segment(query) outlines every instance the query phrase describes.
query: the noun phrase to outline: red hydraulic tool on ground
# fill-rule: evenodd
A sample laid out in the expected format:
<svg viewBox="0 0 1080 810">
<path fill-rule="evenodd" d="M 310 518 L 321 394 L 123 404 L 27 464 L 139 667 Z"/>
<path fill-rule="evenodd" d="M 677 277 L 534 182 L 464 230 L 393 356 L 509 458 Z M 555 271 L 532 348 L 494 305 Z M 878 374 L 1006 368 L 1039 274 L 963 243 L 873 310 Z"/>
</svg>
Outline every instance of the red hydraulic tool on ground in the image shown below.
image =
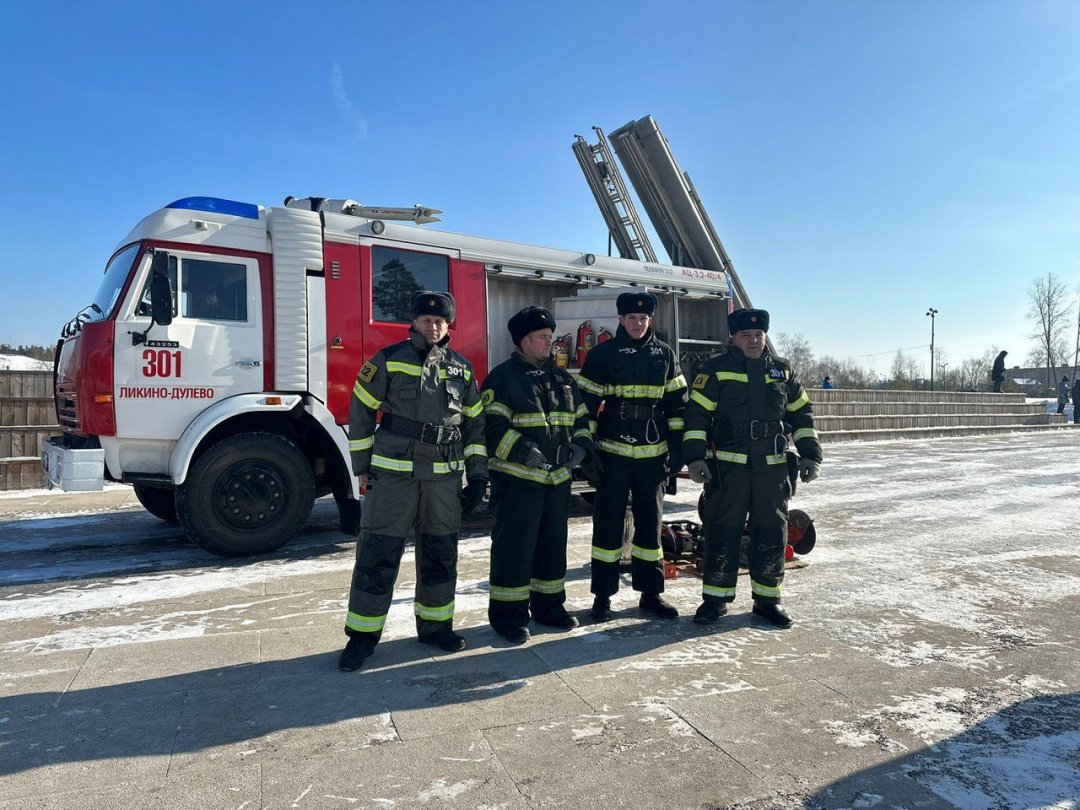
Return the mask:
<svg viewBox="0 0 1080 810">
<path fill-rule="evenodd" d="M 663 521 L 661 535 L 661 544 L 665 562 L 681 570 L 700 575 L 704 564 L 705 542 L 703 525 L 697 522 L 688 520 Z M 792 567 L 802 567 L 796 564 L 796 555 L 806 555 L 815 547 L 817 537 L 813 519 L 803 510 L 791 509 L 788 515 L 788 533 L 785 560 Z M 748 528 L 744 528 L 739 566 L 746 569 L 749 541 Z M 703 492 L 698 504 L 699 519 L 702 513 L 704 497 Z"/>
</svg>

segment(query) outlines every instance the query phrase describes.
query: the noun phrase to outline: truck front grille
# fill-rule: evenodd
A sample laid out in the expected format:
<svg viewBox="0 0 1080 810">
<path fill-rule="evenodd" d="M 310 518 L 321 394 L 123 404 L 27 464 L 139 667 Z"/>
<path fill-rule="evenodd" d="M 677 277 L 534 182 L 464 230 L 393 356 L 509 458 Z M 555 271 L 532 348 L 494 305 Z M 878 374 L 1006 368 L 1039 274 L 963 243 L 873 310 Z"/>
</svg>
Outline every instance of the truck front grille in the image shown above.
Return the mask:
<svg viewBox="0 0 1080 810">
<path fill-rule="evenodd" d="M 73 386 L 59 385 L 57 388 L 58 420 L 62 429 L 78 433 L 80 424 L 77 396 Z"/>
</svg>

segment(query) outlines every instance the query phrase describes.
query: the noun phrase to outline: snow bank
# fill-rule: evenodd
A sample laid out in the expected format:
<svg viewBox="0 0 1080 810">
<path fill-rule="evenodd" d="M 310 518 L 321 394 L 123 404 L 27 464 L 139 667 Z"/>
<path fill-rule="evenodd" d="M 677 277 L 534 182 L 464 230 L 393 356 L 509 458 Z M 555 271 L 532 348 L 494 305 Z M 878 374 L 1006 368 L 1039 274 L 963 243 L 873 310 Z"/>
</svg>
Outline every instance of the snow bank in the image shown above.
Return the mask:
<svg viewBox="0 0 1080 810">
<path fill-rule="evenodd" d="M 0 354 L 0 370 L 13 370 L 18 371 L 41 370 L 52 370 L 52 363 L 48 361 L 39 360 L 19 355 L 14 355 Z"/>
</svg>

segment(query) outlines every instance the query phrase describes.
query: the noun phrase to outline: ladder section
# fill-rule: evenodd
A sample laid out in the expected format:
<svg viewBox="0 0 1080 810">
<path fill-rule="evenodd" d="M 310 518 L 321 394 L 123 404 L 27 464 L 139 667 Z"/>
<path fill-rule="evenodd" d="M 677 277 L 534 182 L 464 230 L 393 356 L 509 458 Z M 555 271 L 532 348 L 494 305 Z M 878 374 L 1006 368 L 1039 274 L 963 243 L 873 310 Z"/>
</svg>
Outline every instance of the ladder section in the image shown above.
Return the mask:
<svg viewBox="0 0 1080 810">
<path fill-rule="evenodd" d="M 597 144 L 590 145 L 582 135 L 576 135 L 572 150 L 577 158 L 606 223 L 611 236 L 623 258 L 645 261 L 657 262 L 657 257 L 650 243 L 609 148 L 603 132 L 597 127 L 592 127 L 597 137 Z"/>
<path fill-rule="evenodd" d="M 726 273 L 731 283 L 735 307 L 752 307 L 748 294 L 736 274 L 733 264 L 715 230 L 688 175 L 680 169 L 656 121 L 650 115 L 639 120 L 631 122 L 611 133 L 612 146 L 674 265 Z"/>
</svg>

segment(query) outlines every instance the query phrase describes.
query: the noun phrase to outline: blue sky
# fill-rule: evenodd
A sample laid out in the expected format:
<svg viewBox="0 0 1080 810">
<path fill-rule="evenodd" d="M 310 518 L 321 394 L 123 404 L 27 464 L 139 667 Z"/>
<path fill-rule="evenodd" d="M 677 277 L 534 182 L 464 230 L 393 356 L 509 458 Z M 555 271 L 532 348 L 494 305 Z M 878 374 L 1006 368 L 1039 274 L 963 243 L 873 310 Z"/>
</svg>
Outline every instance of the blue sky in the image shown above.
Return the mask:
<svg viewBox="0 0 1080 810">
<path fill-rule="evenodd" d="M 440 229 L 604 253 L 607 233 L 569 146 L 594 123 L 609 131 L 650 113 L 659 121 L 681 166 L 690 174 L 754 303 L 772 311 L 774 332 L 804 333 L 816 351 L 887 369 L 898 347 L 927 364 L 930 329 L 927 307 L 937 308 L 937 346 L 953 364 L 997 345 L 1019 364 L 1030 350 L 1027 291 L 1033 278 L 1052 271 L 1073 290 L 1080 288 L 1080 4 L 1068 2 L 593 2 L 334 2 L 6 3 L 0 41 L 0 162 L 4 192 L 0 198 L 0 342 L 53 343 L 63 322 L 87 302 L 115 245 L 142 216 L 178 197 L 206 194 L 276 206 L 286 195 L 348 197 L 374 205 L 429 205 L 446 211 Z"/>
</svg>

